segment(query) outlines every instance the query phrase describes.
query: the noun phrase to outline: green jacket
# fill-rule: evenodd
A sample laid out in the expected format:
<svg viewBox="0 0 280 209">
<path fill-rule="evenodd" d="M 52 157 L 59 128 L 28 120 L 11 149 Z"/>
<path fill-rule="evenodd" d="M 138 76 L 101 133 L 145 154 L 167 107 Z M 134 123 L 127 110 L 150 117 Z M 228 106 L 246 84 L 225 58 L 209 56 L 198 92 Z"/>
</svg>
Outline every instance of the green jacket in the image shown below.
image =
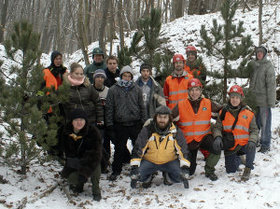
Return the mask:
<svg viewBox="0 0 280 209">
<path fill-rule="evenodd" d="M 93 63 L 89 65 L 84 68 L 84 73 L 89 79 L 91 84 L 93 84 L 93 75 L 96 70 L 101 69 L 105 70 L 107 67 L 105 63 L 104 62 L 100 63 L 97 63 L 93 62 Z"/>
<path fill-rule="evenodd" d="M 239 77 L 248 78 L 250 79 L 250 84 L 249 89 L 252 94 L 253 94 L 256 106 L 263 107 L 273 107 L 275 106 L 276 96 L 276 81 L 274 68 L 272 64 L 267 58 L 267 56 L 266 56 L 261 60 L 253 60 L 248 64 L 247 68 L 242 71 L 239 72 L 237 76 Z"/>
</svg>

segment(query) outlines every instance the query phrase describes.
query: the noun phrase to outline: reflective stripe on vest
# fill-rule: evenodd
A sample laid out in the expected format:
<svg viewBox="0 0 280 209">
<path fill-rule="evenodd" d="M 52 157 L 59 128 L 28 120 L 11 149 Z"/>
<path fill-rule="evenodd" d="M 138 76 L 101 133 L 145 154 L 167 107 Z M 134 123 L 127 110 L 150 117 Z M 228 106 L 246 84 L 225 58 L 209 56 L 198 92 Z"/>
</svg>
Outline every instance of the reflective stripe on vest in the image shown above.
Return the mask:
<svg viewBox="0 0 280 209">
<path fill-rule="evenodd" d="M 180 127 L 184 134 L 185 138 L 188 144 L 194 140 L 198 142 L 201 141 L 204 136 L 211 133 L 210 121 L 211 119 L 211 101 L 208 99 L 203 98 L 200 103 L 200 105 L 197 114 L 195 114 L 191 105 L 188 99 L 178 103 L 179 109 L 179 117 L 178 126 Z"/>
<path fill-rule="evenodd" d="M 223 126 L 223 130 L 228 132 L 232 132 L 233 133 L 235 141 L 235 143 L 234 147 L 233 147 L 228 150 L 234 150 L 237 145 L 243 146 L 247 144 L 249 139 L 250 134 L 249 131 L 250 124 L 254 116 L 254 113 L 247 109 L 245 109 L 241 111 L 238 116 L 238 120 L 235 127 L 233 131 L 231 129 L 232 126 L 235 120 L 234 116 L 229 112 L 226 112 L 225 117 L 225 118 L 222 122 Z M 221 115 L 221 110 L 220 113 Z"/>
<path fill-rule="evenodd" d="M 169 90 L 168 95 L 165 95 L 168 102 L 168 107 L 171 109 L 173 109 L 179 102 L 184 100 L 188 98 L 188 81 L 193 78 L 193 76 L 189 74 L 188 74 L 183 77 L 178 78 L 176 77 L 172 77 L 171 75 L 166 78 L 166 81 L 165 81 L 169 88 Z"/>
</svg>

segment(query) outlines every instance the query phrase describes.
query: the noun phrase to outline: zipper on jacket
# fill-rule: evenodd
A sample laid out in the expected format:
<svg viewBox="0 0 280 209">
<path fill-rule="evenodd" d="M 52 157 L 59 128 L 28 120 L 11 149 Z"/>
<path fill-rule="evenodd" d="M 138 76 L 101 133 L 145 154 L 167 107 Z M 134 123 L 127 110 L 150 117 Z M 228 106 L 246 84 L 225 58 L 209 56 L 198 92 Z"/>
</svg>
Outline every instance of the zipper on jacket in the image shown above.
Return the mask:
<svg viewBox="0 0 280 209">
<path fill-rule="evenodd" d="M 169 141 L 169 135 L 168 138 L 166 142 L 165 149 L 167 148 L 167 145 Z"/>
<path fill-rule="evenodd" d="M 81 95 L 78 89 L 78 87 L 76 87 L 76 90 L 78 94 L 81 106 L 84 111 L 85 111 L 85 110 L 82 103 L 81 99 Z"/>
</svg>

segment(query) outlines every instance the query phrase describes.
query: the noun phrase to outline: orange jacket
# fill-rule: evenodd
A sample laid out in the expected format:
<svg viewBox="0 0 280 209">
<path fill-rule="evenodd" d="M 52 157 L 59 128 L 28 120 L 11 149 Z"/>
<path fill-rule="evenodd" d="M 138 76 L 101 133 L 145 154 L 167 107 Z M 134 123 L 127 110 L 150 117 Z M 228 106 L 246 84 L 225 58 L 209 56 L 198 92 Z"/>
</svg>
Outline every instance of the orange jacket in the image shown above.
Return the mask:
<svg viewBox="0 0 280 209">
<path fill-rule="evenodd" d="M 197 114 L 195 114 L 191 105 L 188 99 L 185 100 L 181 102 L 180 101 L 178 105 L 179 113 L 179 119 L 178 124 L 179 128 L 183 131 L 186 141 L 189 145 L 193 140 L 200 142 L 204 136 L 211 133 L 211 129 L 210 125 L 211 115 L 212 110 L 211 109 L 211 102 L 209 99 L 203 98 L 200 103 L 200 105 Z"/>
<path fill-rule="evenodd" d="M 50 70 L 46 68 L 46 69 L 43 70 L 45 83 L 46 83 L 46 87 L 48 88 L 52 88 L 52 85 L 55 89 L 56 90 L 58 89 L 58 85 L 57 81 L 55 77 L 51 72 Z M 51 105 L 48 111 L 48 113 L 51 113 L 52 112 L 52 108 Z M 49 92 L 47 92 L 47 95 L 51 93 Z"/>
<path fill-rule="evenodd" d="M 184 70 L 188 73 L 194 76 L 195 71 L 198 77 L 201 73 L 202 72 L 198 69 L 194 69 L 196 68 L 190 69 L 191 68 L 187 65 L 185 65 Z"/>
<path fill-rule="evenodd" d="M 249 131 L 250 124 L 254 116 L 254 113 L 247 109 L 245 109 L 241 111 L 238 116 L 238 120 L 235 127 L 233 131 L 231 129 L 232 126 L 235 120 L 234 116 L 229 112 L 227 111 L 225 115 L 225 119 L 222 122 L 223 126 L 223 130 L 227 132 L 231 132 L 233 133 L 235 141 L 235 143 L 234 147 L 233 147 L 228 150 L 234 150 L 237 145 L 243 146 L 247 144 L 249 139 L 250 132 Z M 221 110 L 220 113 L 221 115 Z"/>
<path fill-rule="evenodd" d="M 164 85 L 164 93 L 166 101 L 166 105 L 171 109 L 173 109 L 179 101 L 182 101 L 188 98 L 188 83 L 189 79 L 191 79 L 194 77 L 192 75 L 185 73 L 186 75 L 181 76 L 183 77 L 175 77 L 171 75 L 166 78 Z"/>
</svg>

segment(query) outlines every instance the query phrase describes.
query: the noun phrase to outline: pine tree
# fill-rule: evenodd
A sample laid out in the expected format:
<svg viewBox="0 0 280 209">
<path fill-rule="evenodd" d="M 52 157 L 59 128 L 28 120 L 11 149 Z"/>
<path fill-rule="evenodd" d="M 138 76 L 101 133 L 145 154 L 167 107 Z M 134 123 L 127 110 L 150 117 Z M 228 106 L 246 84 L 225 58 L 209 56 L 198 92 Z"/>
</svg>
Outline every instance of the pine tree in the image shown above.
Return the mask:
<svg viewBox="0 0 280 209">
<path fill-rule="evenodd" d="M 173 52 L 171 56 L 167 49 L 161 50 L 161 41 L 159 37 L 161 28 L 161 10 L 153 8 L 149 16 L 139 19 L 139 31 L 134 33 L 130 48 L 125 47 L 118 52 L 119 64 L 120 67 L 130 64 L 132 61 L 131 56 L 135 56 L 138 59 L 143 63 L 149 64 L 156 69 L 156 73 L 155 77 L 161 80 L 164 80 L 167 74 L 172 68 L 171 64 L 171 60 Z"/>
<path fill-rule="evenodd" d="M 213 20 L 213 26 L 210 30 L 210 34 L 209 36 L 204 24 L 202 26 L 200 32 L 202 39 L 200 43 L 202 48 L 205 48 L 208 56 L 214 56 L 218 61 L 223 60 L 223 72 L 213 72 L 215 73 L 208 72 L 208 74 L 215 78 L 213 85 L 206 86 L 206 90 L 209 97 L 218 100 L 223 97 L 223 102 L 226 102 L 227 86 L 227 79 L 232 76 L 230 72 L 232 72 L 231 61 L 235 61 L 241 58 L 242 60 L 238 68 L 241 68 L 245 66 L 253 49 L 252 48 L 253 43 L 252 43 L 250 35 L 244 37 L 243 33 L 245 30 L 243 26 L 243 22 L 241 20 L 236 26 L 234 23 L 234 16 L 238 7 L 238 2 L 234 2 L 230 0 L 225 0 L 221 8 L 221 13 L 224 23 L 221 25 L 218 24 L 216 19 Z M 219 82 L 217 81 L 223 79 L 223 82 Z"/>
<path fill-rule="evenodd" d="M 8 40 L 4 44 L 6 51 L 8 57 L 17 64 L 6 70 L 2 65 L 0 72 L 5 80 L 1 80 L 0 85 L 1 90 L 0 101 L 0 105 L 1 117 L 4 123 L 6 142 L 2 151 L 1 157 L 11 166 L 20 166 L 22 174 L 26 174 L 28 166 L 32 160 L 40 158 L 42 150 L 37 144 L 42 145 L 42 148 L 46 149 L 56 144 L 56 131 L 57 127 L 53 125 L 48 126 L 43 118 L 43 113 L 46 113 L 50 104 L 46 103 L 40 110 L 37 103 L 43 98 L 47 98 L 50 96 L 37 96 L 43 82 L 42 67 L 38 63 L 41 53 L 39 47 L 40 35 L 33 32 L 32 25 L 26 22 L 14 23 L 13 32 Z"/>
</svg>

